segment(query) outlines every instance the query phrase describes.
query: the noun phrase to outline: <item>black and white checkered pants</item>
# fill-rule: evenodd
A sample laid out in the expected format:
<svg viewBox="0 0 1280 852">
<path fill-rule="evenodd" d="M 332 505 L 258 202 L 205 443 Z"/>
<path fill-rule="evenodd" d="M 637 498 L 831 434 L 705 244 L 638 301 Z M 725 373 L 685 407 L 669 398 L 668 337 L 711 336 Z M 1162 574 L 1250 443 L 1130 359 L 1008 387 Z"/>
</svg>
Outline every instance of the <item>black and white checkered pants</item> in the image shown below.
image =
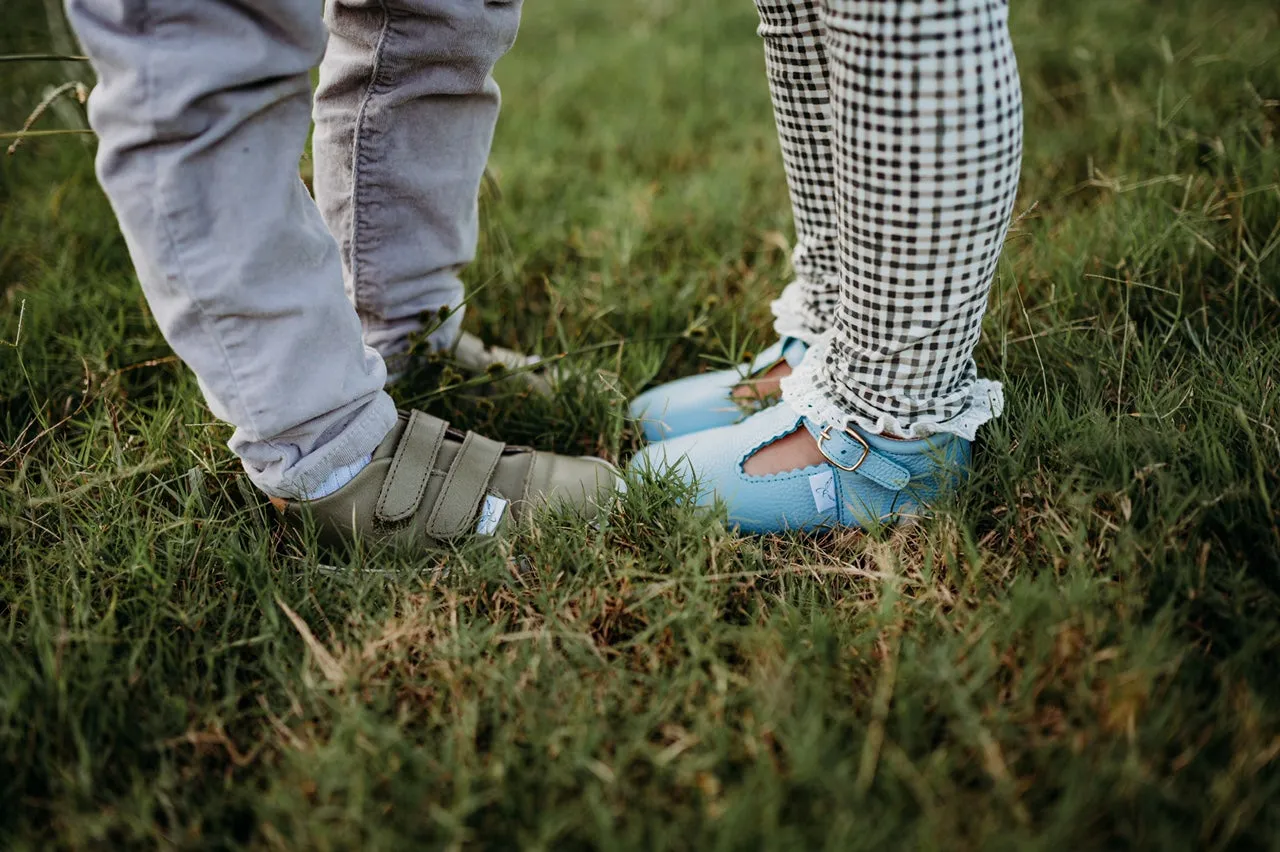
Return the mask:
<svg viewBox="0 0 1280 852">
<path fill-rule="evenodd" d="M 1008 0 L 757 0 L 768 74 L 794 214 L 797 242 L 792 259 L 796 278 L 773 305 L 778 333 L 802 338 L 813 346 L 803 364 L 783 384 L 784 400 L 816 421 L 911 437 L 946 431 L 972 439 L 978 426 L 999 414 L 1003 405 L 1000 384 L 979 379 L 972 357 L 996 265 L 1009 224 L 1021 164 L 1022 104 L 1015 60 L 1007 28 Z"/>
</svg>

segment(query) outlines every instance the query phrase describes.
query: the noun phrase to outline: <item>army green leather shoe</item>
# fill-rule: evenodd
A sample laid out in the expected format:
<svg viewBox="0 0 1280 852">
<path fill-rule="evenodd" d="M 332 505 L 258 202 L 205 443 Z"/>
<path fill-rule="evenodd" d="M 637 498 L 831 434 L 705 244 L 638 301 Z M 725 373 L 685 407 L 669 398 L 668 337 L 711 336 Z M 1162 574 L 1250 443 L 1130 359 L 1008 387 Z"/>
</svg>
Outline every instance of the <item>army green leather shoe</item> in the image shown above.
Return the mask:
<svg viewBox="0 0 1280 852">
<path fill-rule="evenodd" d="M 623 485 L 616 467 L 596 457 L 570 457 L 507 445 L 475 434 L 452 429 L 447 422 L 419 411 L 401 412 L 398 422 L 372 455 L 372 460 L 355 478 L 332 494 L 317 500 L 291 501 L 273 498 L 272 502 L 291 524 L 302 526 L 309 518 L 316 526 L 323 543 L 337 546 L 356 537 L 367 539 L 404 538 L 427 545 L 442 545 L 473 535 L 493 535 L 542 504 L 574 507 L 589 521 L 605 516 Z"/>
<path fill-rule="evenodd" d="M 487 376 L 510 379 L 541 395 L 551 395 L 554 382 L 558 377 L 558 369 L 554 363 L 544 363 L 539 356 L 523 354 L 500 346 L 487 344 L 479 337 L 465 331 L 460 333 L 453 346 L 438 352 L 423 354 L 410 351 L 388 356 L 385 360 L 388 372 L 388 384 L 394 384 L 400 381 L 414 364 L 423 360 L 430 362 L 439 360 L 454 367 L 466 376 Z"/>
</svg>

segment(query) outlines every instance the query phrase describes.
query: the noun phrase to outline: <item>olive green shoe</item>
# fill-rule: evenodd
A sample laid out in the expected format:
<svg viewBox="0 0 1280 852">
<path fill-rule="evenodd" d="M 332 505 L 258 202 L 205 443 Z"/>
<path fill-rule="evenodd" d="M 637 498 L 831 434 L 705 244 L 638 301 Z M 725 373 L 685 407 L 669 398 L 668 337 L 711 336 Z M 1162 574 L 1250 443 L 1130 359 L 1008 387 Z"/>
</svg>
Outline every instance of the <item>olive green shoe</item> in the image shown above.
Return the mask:
<svg viewBox="0 0 1280 852">
<path fill-rule="evenodd" d="M 414 364 L 422 361 L 442 361 L 454 367 L 466 377 L 485 376 L 508 379 L 538 394 L 549 395 L 553 392 L 553 383 L 559 379 L 558 367 L 553 363 L 546 363 L 539 356 L 523 354 L 497 345 L 488 344 L 473 334 L 464 331 L 460 333 L 453 346 L 447 349 L 427 354 L 409 351 L 385 357 L 389 384 L 395 384 L 403 378 Z"/>
<path fill-rule="evenodd" d="M 513 378 L 524 383 L 529 389 L 548 396 L 552 390 L 552 381 L 556 376 L 555 367 L 544 364 L 539 356 L 527 355 L 499 346 L 486 343 L 477 336 L 462 331 L 452 350 L 452 358 L 461 368 L 474 374 L 494 374 L 495 369 L 505 371 Z"/>
<path fill-rule="evenodd" d="M 506 445 L 471 432 L 456 431 L 445 421 L 418 411 L 401 412 L 398 422 L 372 455 L 372 460 L 352 481 L 325 498 L 292 502 L 273 497 L 272 502 L 294 526 L 314 523 L 324 544 L 337 545 L 355 538 L 368 539 L 402 538 L 426 545 L 442 545 L 475 535 L 493 535 L 511 522 L 518 522 L 541 504 L 578 509 L 586 520 L 595 521 L 607 514 L 623 484 L 616 467 L 595 457 L 571 457 Z"/>
</svg>

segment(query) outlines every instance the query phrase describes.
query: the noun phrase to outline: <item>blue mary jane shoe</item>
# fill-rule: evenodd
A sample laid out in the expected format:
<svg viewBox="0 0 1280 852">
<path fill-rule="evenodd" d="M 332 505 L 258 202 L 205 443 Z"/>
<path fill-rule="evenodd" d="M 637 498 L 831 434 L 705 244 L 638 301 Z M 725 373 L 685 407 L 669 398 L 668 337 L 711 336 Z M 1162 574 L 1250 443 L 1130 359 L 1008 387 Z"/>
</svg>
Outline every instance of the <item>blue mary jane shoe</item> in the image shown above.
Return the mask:
<svg viewBox="0 0 1280 852">
<path fill-rule="evenodd" d="M 687 482 L 696 483 L 699 505 L 711 505 L 718 499 L 727 507 L 730 524 L 749 534 L 876 526 L 917 515 L 943 495 L 950 493 L 965 479 L 971 456 L 970 442 L 954 435 L 937 435 L 918 440 L 896 441 L 853 429 L 821 428 L 783 402 L 737 423 L 649 445 L 631 461 L 632 468 L 658 473 L 673 471 Z M 755 452 L 798 429 L 809 429 L 828 462 L 766 477 L 745 474 L 743 465 Z"/>
<path fill-rule="evenodd" d="M 630 407 L 630 417 L 639 422 L 645 439 L 650 442 L 670 439 L 700 431 L 733 424 L 742 420 L 748 414 L 732 395 L 735 388 L 754 377 L 765 373 L 784 360 L 794 369 L 801 363 L 808 349 L 806 344 L 795 338 L 785 338 L 762 352 L 743 368 L 732 368 L 685 377 L 650 389 L 633 400 Z"/>
</svg>

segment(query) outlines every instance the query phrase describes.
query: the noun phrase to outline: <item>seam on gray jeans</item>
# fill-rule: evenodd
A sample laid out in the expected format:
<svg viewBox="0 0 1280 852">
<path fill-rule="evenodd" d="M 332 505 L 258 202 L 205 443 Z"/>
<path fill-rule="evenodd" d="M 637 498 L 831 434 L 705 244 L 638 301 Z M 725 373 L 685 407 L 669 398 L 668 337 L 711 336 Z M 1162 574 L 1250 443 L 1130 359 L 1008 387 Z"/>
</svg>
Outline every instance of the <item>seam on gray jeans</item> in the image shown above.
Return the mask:
<svg viewBox="0 0 1280 852">
<path fill-rule="evenodd" d="M 361 276 L 360 263 L 360 226 L 362 186 L 361 176 L 365 147 L 361 140 L 365 134 L 365 124 L 368 107 L 379 87 L 384 52 L 389 38 L 391 15 L 385 0 L 379 0 L 378 7 L 382 14 L 381 28 L 373 52 L 368 85 L 358 107 L 353 132 L 352 144 L 353 150 L 351 184 L 351 219 L 350 234 L 351 246 L 349 263 L 354 298 L 358 312 L 362 313 L 361 306 L 367 299 Z M 376 306 L 376 310 L 381 311 L 382 306 Z"/>
</svg>

